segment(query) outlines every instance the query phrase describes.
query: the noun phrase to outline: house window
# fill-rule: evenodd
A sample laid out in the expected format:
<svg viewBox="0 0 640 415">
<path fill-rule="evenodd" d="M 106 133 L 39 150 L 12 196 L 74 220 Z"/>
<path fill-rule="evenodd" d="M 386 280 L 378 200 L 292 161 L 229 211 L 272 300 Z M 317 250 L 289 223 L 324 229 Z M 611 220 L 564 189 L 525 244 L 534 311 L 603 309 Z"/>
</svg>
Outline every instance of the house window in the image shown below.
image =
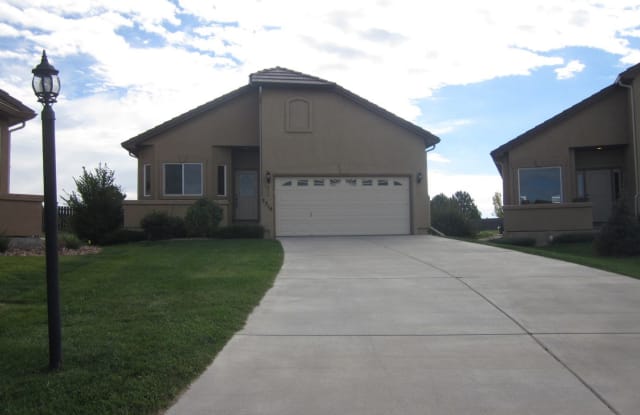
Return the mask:
<svg viewBox="0 0 640 415">
<path fill-rule="evenodd" d="M 226 188 L 226 165 L 218 165 L 217 168 L 217 196 L 226 196 L 227 193 Z"/>
<path fill-rule="evenodd" d="M 143 170 L 143 195 L 146 197 L 151 196 L 151 185 L 152 181 L 151 176 L 151 165 L 149 164 L 145 164 Z"/>
<path fill-rule="evenodd" d="M 519 196 L 520 204 L 547 203 L 562 203 L 561 167 L 544 167 L 542 168 L 522 168 L 518 170 L 519 182 Z"/>
<path fill-rule="evenodd" d="M 202 195 L 202 163 L 168 163 L 164 165 L 164 195 L 171 195 L 198 196 Z"/>
<path fill-rule="evenodd" d="M 577 171 L 576 175 L 577 181 L 577 196 L 578 200 L 586 200 L 587 198 L 586 188 L 585 173 L 584 171 Z"/>
</svg>

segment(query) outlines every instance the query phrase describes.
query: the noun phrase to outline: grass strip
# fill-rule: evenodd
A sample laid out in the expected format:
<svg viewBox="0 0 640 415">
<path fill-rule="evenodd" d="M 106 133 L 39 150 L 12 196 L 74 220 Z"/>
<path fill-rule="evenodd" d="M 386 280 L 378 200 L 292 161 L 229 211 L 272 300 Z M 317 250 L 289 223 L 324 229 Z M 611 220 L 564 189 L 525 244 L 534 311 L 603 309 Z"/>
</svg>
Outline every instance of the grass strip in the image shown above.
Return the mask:
<svg viewBox="0 0 640 415">
<path fill-rule="evenodd" d="M 106 247 L 101 254 L 60 258 L 60 280 L 63 333 L 63 369 L 57 372 L 48 372 L 48 346 L 44 257 L 0 257 L 0 414 L 153 414 L 166 407 L 202 372 L 235 332 L 242 328 L 249 314 L 271 286 L 283 260 L 282 248 L 278 242 L 265 240 L 175 240 Z"/>
</svg>

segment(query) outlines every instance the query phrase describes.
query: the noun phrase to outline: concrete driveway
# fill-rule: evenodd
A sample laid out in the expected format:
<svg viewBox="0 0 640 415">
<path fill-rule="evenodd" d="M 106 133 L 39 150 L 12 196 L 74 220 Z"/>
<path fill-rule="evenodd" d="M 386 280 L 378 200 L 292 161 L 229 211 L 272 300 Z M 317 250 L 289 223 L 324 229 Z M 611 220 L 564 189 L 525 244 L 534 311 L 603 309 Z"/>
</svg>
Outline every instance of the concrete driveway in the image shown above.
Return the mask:
<svg viewBox="0 0 640 415">
<path fill-rule="evenodd" d="M 426 236 L 398 237 L 304 238 L 282 239 L 286 261 L 274 285 L 250 317 L 244 329 L 235 335 L 206 371 L 167 413 L 172 414 L 259 414 L 263 415 L 392 414 L 486 414 L 490 415 L 539 414 L 640 414 L 640 281 L 585 267 L 491 247 Z"/>
</svg>

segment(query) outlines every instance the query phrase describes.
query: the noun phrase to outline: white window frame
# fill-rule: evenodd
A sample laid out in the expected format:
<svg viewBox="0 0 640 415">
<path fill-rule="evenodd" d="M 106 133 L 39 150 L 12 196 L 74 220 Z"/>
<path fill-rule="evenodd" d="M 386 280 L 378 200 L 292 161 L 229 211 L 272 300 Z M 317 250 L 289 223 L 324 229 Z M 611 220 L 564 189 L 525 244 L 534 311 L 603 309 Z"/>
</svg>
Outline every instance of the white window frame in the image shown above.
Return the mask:
<svg viewBox="0 0 640 415">
<path fill-rule="evenodd" d="M 521 197 L 522 196 L 521 187 L 521 171 L 526 170 L 554 169 L 557 169 L 559 172 L 560 196 L 559 202 L 550 202 L 556 204 L 563 203 L 564 198 L 563 195 L 563 183 L 562 166 L 539 166 L 537 167 L 518 168 L 518 204 L 523 205 Z M 533 201 L 529 204 L 536 204 Z"/>
<path fill-rule="evenodd" d="M 143 196 L 146 197 L 150 197 L 152 194 L 152 187 L 151 178 L 152 180 L 151 164 L 144 164 L 143 167 Z M 147 189 L 147 180 L 149 180 L 149 189 Z"/>
<path fill-rule="evenodd" d="M 228 189 L 227 188 L 227 166 L 226 164 L 224 165 L 217 165 L 216 168 L 216 195 L 219 196 L 223 197 L 227 196 Z M 224 192 L 220 193 L 219 188 L 220 178 L 218 177 L 220 168 L 221 166 L 223 169 L 223 176 L 224 174 L 223 183 L 223 191 Z"/>
<path fill-rule="evenodd" d="M 188 197 L 197 196 L 202 196 L 203 194 L 204 183 L 203 182 L 203 163 L 176 163 L 171 162 L 167 163 L 163 163 L 163 196 L 184 196 Z M 182 193 L 175 193 L 177 194 L 170 193 L 166 193 L 166 165 L 180 165 L 182 170 L 182 181 L 181 185 L 182 189 Z M 185 165 L 200 165 L 200 193 L 184 193 L 185 185 L 185 176 L 184 171 Z"/>
</svg>

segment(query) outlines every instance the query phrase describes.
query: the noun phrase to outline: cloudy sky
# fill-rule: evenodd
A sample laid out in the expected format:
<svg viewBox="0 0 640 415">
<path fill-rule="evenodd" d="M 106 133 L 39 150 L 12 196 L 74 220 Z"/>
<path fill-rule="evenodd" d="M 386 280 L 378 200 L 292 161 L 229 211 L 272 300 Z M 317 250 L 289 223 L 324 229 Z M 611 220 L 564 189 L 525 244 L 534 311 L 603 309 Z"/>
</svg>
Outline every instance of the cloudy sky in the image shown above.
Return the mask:
<svg viewBox="0 0 640 415">
<path fill-rule="evenodd" d="M 3 0 L 0 4 L 0 87 L 38 112 L 40 108 L 31 89 L 31 69 L 39 62 L 43 48 L 60 74 L 63 90 L 55 107 L 59 194 L 75 190 L 73 179 L 81 174 L 83 165 L 90 169 L 105 161 L 116 173 L 116 181 L 134 199 L 136 162 L 119 144 L 157 124 L 246 84 L 250 73 L 277 65 L 330 80 L 441 137 L 442 141 L 429 156 L 430 195 L 466 190 L 472 195 L 485 217 L 492 214 L 491 197 L 502 185 L 488 152 L 613 82 L 617 74 L 640 61 L 640 0 L 481 0 L 414 1 L 410 0 L 327 0 L 320 2 L 269 0 Z M 38 117 L 12 135 L 11 189 L 13 193 L 42 193 L 41 129 Z"/>
</svg>

